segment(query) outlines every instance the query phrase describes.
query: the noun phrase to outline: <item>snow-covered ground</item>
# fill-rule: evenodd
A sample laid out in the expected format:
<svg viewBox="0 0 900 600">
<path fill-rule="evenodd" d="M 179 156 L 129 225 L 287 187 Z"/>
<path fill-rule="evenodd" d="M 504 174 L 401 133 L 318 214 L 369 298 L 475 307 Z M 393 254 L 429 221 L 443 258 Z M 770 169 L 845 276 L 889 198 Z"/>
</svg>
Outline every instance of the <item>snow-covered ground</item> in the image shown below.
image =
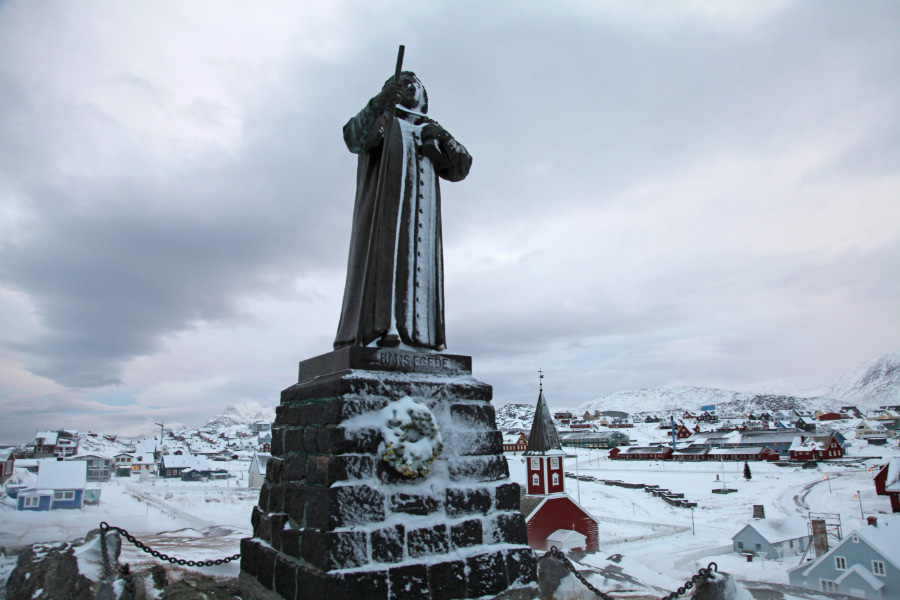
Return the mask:
<svg viewBox="0 0 900 600">
<path fill-rule="evenodd" d="M 621 566 L 648 584 L 671 589 L 711 560 L 740 579 L 787 584 L 786 569 L 799 560 L 770 557 L 750 563 L 732 553 L 719 553 L 741 527 L 752 520 L 752 505 L 763 504 L 767 518 L 794 516 L 808 517 L 810 512 L 839 513 L 845 535 L 861 525 L 860 502 L 852 496 L 859 489 L 864 514 L 887 518 L 890 510 L 888 498 L 876 495 L 867 465 L 884 462 L 864 455 L 884 457 L 899 455 L 896 447 L 875 447 L 857 444 L 846 462 L 809 469 L 756 462 L 750 463 L 752 480 L 743 480 L 743 463 L 712 463 L 638 462 L 609 460 L 607 451 L 567 449 L 566 471 L 597 478 L 657 484 L 698 503 L 694 511 L 669 505 L 643 491 L 566 478 L 566 489 L 575 500 L 601 519 L 601 552 L 585 559 L 586 564 L 602 567 L 609 555 L 623 554 Z M 138 477 L 116 478 L 101 485 L 101 504 L 76 510 L 45 512 L 17 512 L 7 504 L 0 504 L 0 546 L 16 547 L 32 543 L 78 539 L 104 521 L 126 529 L 153 547 L 181 558 L 200 560 L 225 557 L 239 552 L 239 539 L 251 535 L 250 513 L 259 491 L 246 489 L 247 461 L 222 462 L 236 477 L 202 483 L 186 482 L 176 479 L 159 479 L 141 482 Z M 507 458 L 512 480 L 523 483 L 526 470 L 521 457 L 509 454 Z M 156 560 L 127 544 L 123 560 L 134 565 L 148 564 Z M 639 438 L 665 438 L 665 433 L 648 426 L 629 433 Z M 239 568 L 235 562 L 203 572 L 234 576 Z M 728 495 L 713 494 L 712 489 L 721 487 L 723 483 L 739 491 Z M 9 564 L 0 560 L 0 585 L 9 574 Z"/>
</svg>

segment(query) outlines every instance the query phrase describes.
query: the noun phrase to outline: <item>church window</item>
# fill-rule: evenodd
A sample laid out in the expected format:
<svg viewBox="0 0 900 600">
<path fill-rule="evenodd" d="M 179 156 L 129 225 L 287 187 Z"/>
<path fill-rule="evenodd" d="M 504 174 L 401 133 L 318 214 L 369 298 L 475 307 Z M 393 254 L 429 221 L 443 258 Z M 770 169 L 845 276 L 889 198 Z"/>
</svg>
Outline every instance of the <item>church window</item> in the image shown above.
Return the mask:
<svg viewBox="0 0 900 600">
<path fill-rule="evenodd" d="M 552 478 L 552 485 L 557 486 L 559 485 L 559 476 L 557 473 L 553 473 Z"/>
<path fill-rule="evenodd" d="M 540 459 L 538 458 L 532 458 L 531 461 L 531 469 L 536 470 L 540 468 Z"/>
<path fill-rule="evenodd" d="M 552 469 L 558 469 L 559 467 L 559 459 L 556 457 L 552 457 L 550 460 L 550 465 Z"/>
<path fill-rule="evenodd" d="M 532 486 L 536 486 L 540 485 L 540 482 L 538 474 L 537 475 L 536 473 L 532 475 Z"/>
</svg>

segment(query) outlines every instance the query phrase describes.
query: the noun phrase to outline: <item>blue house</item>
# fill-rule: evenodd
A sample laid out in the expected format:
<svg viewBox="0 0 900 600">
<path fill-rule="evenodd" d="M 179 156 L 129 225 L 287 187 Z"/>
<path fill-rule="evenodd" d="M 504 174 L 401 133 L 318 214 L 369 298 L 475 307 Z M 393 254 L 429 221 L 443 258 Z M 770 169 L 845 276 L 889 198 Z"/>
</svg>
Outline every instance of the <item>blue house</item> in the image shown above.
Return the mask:
<svg viewBox="0 0 900 600">
<path fill-rule="evenodd" d="M 87 475 L 87 463 L 83 461 L 64 461 L 53 459 L 40 459 L 38 463 L 37 485 L 33 488 L 19 491 L 17 498 L 17 510 L 44 511 L 60 509 L 79 509 L 83 507 Z"/>
<path fill-rule="evenodd" d="M 799 555 L 804 552 L 812 539 L 805 519 L 801 517 L 789 517 L 778 519 L 756 519 L 742 528 L 739 532 L 732 537 L 734 551 L 738 553 L 751 553 L 762 556 L 770 560 Z"/>
<path fill-rule="evenodd" d="M 892 600 L 900 597 L 900 518 L 894 518 L 879 526 L 871 526 L 853 531 L 832 549 L 815 560 L 803 563 L 788 570 L 789 580 L 792 585 L 825 592 L 837 593 L 870 600 Z"/>
</svg>

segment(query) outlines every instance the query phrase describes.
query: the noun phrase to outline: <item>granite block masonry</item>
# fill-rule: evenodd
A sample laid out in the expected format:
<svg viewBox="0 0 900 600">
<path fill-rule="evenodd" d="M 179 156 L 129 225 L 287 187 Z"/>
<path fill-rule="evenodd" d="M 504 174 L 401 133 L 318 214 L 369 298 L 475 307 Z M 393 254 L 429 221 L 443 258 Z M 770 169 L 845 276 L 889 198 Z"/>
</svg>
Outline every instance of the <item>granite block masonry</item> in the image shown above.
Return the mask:
<svg viewBox="0 0 900 600">
<path fill-rule="evenodd" d="M 241 591 L 249 598 L 323 599 L 327 598 L 422 599 L 476 598 L 536 583 L 535 555 L 527 545 L 525 522 L 518 505 L 518 484 L 510 482 L 493 411 L 491 387 L 471 377 L 470 357 L 352 346 L 301 363 L 299 382 L 283 391 L 272 434 L 272 454 L 258 502 L 252 513 L 253 537 L 241 540 Z M 428 407 L 442 442 L 434 460 L 416 476 L 405 475 L 385 460 L 385 438 L 391 435 L 384 411 L 404 403 Z M 421 444 L 415 431 L 404 430 L 409 445 Z"/>
</svg>

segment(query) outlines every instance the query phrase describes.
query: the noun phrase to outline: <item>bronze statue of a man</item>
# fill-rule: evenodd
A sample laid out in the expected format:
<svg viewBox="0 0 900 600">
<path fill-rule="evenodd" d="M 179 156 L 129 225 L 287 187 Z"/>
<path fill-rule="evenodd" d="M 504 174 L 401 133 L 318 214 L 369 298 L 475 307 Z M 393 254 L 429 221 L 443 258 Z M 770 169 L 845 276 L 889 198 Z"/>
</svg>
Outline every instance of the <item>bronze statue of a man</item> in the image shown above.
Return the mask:
<svg viewBox="0 0 900 600">
<path fill-rule="evenodd" d="M 439 178 L 458 182 L 467 176 L 472 160 L 466 149 L 435 121 L 427 117 L 428 101 L 425 89 L 413 72 L 403 71 L 396 83 L 392 78 L 342 130 L 348 150 L 358 155 L 357 185 L 346 282 L 341 317 L 334 347 L 373 344 L 439 350 L 445 349 L 442 242 Z M 376 205 L 379 171 L 386 136 L 388 144 L 382 194 Z M 396 103 L 396 118 L 387 123 L 391 108 Z"/>
</svg>

